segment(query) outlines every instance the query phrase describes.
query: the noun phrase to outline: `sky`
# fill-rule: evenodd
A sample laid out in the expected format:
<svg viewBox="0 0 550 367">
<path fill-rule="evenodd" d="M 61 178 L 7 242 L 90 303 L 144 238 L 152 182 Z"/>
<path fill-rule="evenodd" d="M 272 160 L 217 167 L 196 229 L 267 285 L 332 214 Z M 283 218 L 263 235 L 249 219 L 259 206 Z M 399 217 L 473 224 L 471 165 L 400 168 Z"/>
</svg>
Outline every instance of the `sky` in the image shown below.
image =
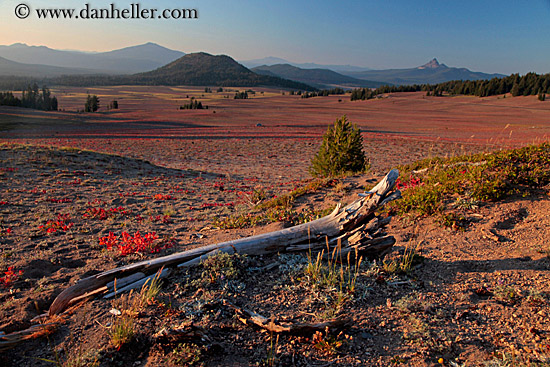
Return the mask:
<svg viewBox="0 0 550 367">
<path fill-rule="evenodd" d="M 434 58 L 449 66 L 464 67 L 476 71 L 505 74 L 534 72 L 550 73 L 550 0 L 476 0 L 430 0 L 249 0 L 239 1 L 217 0 L 181 0 L 177 1 L 155 0 L 0 0 L 0 44 L 25 43 L 29 45 L 43 45 L 51 48 L 90 51 L 106 51 L 151 42 L 188 53 L 202 51 L 214 54 L 226 54 L 238 60 L 247 60 L 273 56 L 300 63 L 311 62 L 322 64 L 347 64 L 378 69 L 416 67 Z M 37 19 L 36 9 L 56 7 L 82 9 L 87 3 L 93 8 L 109 7 L 112 2 L 119 9 L 130 8 L 131 4 L 139 4 L 141 8 L 172 9 L 197 9 L 198 19 L 55 19 Z M 14 14 L 18 4 L 27 4 L 31 10 L 27 19 L 20 19 Z"/>
</svg>

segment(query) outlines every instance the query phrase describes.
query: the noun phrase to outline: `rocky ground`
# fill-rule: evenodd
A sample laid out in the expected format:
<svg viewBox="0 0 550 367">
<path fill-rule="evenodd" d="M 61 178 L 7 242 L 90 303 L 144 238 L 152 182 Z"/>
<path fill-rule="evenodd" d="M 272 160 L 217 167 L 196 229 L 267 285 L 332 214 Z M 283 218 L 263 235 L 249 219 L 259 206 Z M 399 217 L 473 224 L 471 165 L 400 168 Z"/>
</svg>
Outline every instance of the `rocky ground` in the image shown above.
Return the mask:
<svg viewBox="0 0 550 367">
<path fill-rule="evenodd" d="M 307 253 L 258 258 L 236 256 L 214 260 L 190 271 L 172 274 L 155 298 L 131 307 L 137 295 L 119 297 L 113 301 L 97 299 L 81 305 L 62 317 L 61 324 L 51 334 L 26 341 L 11 350 L 0 352 L 0 362 L 7 366 L 91 365 L 114 366 L 203 365 L 211 366 L 286 365 L 309 366 L 344 365 L 479 366 L 541 366 L 550 364 L 550 300 L 549 191 L 539 190 L 526 197 L 511 198 L 499 203 L 483 203 L 468 210 L 468 226 L 462 230 L 443 227 L 431 218 L 395 217 L 386 231 L 398 238 L 393 252 L 383 261 L 333 265 L 339 275 L 329 282 L 316 281 L 307 267 L 315 261 Z M 261 191 L 266 200 L 307 184 L 301 177 L 309 160 L 295 153 L 280 153 L 289 161 L 284 180 L 269 182 L 276 159 L 254 158 L 254 151 L 243 150 L 248 166 L 259 161 L 273 162 L 250 176 L 242 165 L 209 170 L 215 159 L 212 153 L 204 155 L 207 165 L 176 167 L 172 150 L 130 149 L 131 144 L 124 140 L 113 147 L 133 152 L 122 156 L 69 148 L 55 148 L 7 144 L 0 148 L 0 268 L 4 273 L 0 287 L 0 330 L 9 333 L 32 326 L 31 319 L 47 310 L 58 293 L 81 278 L 117 266 L 198 246 L 279 229 L 290 223 L 278 222 L 250 228 L 219 229 L 215 221 L 249 211 Z M 375 173 L 340 179 L 299 197 L 292 208 L 294 213 L 330 208 L 338 202 L 349 202 L 396 163 L 388 159 L 389 154 L 372 152 Z M 345 328 L 306 335 L 277 335 L 243 324 L 226 301 L 280 321 L 314 323 L 336 318 L 350 320 Z M 126 232 L 134 238 L 148 238 L 146 250 L 108 248 L 104 243 L 110 233 L 120 239 Z M 131 321 L 133 334 L 125 344 L 114 343 L 114 328 L 124 316 Z M 401 146 L 405 162 L 434 153 L 411 141 Z M 192 334 L 173 334 L 176 329 L 195 330 Z M 251 141 L 239 147 L 251 147 Z"/>
</svg>

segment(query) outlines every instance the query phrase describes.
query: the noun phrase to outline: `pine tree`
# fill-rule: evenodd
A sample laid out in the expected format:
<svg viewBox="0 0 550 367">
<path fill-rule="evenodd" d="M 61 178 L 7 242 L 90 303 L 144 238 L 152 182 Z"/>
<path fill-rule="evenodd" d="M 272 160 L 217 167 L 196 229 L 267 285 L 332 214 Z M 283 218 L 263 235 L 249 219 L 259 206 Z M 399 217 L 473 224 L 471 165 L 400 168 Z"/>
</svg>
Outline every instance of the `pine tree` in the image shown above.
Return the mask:
<svg viewBox="0 0 550 367">
<path fill-rule="evenodd" d="M 514 97 L 518 96 L 520 92 L 519 91 L 519 85 L 516 83 L 514 83 L 512 88 L 511 91 L 512 96 Z"/>
<path fill-rule="evenodd" d="M 85 103 L 84 112 L 92 112 L 91 109 L 92 99 L 91 95 L 88 94 L 87 99 Z"/>
<path fill-rule="evenodd" d="M 363 140 L 359 128 L 355 125 L 348 121 L 345 115 L 335 121 L 334 125 L 329 127 L 323 137 L 323 141 L 317 154 L 312 160 L 312 164 L 310 168 L 310 173 L 316 177 L 322 177 L 335 176 L 347 173 L 354 173 L 363 172 L 367 170 L 369 166 L 369 162 L 363 151 Z"/>
<path fill-rule="evenodd" d="M 56 97 L 54 96 L 51 100 L 51 110 L 56 111 L 58 110 L 58 101 Z"/>
<path fill-rule="evenodd" d="M 96 112 L 99 108 L 99 99 L 96 95 L 90 96 L 92 95 L 88 95 L 87 98 L 85 105 L 84 111 L 87 112 Z"/>
</svg>

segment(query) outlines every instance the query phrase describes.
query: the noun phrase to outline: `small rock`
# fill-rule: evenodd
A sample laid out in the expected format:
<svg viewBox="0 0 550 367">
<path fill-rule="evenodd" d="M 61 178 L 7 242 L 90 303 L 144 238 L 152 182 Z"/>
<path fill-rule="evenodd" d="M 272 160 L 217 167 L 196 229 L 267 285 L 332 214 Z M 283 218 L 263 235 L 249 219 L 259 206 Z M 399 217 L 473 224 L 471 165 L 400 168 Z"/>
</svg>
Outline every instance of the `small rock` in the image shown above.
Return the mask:
<svg viewBox="0 0 550 367">
<path fill-rule="evenodd" d="M 362 332 L 360 335 L 361 338 L 366 339 L 370 339 L 374 337 L 371 333 L 366 332 Z"/>
</svg>

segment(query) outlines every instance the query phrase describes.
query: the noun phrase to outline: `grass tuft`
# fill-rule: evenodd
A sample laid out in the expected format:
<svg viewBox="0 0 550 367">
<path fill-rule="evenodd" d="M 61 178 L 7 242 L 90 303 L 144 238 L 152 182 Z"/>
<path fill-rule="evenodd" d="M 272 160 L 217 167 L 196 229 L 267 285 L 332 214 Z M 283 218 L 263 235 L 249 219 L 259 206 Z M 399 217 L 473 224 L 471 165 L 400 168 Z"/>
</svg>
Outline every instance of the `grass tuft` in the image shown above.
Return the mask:
<svg viewBox="0 0 550 367">
<path fill-rule="evenodd" d="M 116 318 L 111 327 L 109 331 L 110 341 L 111 345 L 119 351 L 123 345 L 128 343 L 133 339 L 135 330 L 134 320 L 132 315 L 124 313 L 119 317 Z"/>
<path fill-rule="evenodd" d="M 334 186 L 339 181 L 336 179 L 313 179 L 309 183 L 290 192 L 266 201 L 266 193 L 260 188 L 256 188 L 253 192 L 247 199 L 250 205 L 255 204 L 250 210 L 223 218 L 214 218 L 213 225 L 222 229 L 248 228 L 275 222 L 286 222 L 295 225 L 306 223 L 330 214 L 334 208 L 330 208 L 322 210 L 317 210 L 305 209 L 299 212 L 293 208 L 295 200 L 299 197 L 316 191 L 324 187 Z"/>
</svg>

